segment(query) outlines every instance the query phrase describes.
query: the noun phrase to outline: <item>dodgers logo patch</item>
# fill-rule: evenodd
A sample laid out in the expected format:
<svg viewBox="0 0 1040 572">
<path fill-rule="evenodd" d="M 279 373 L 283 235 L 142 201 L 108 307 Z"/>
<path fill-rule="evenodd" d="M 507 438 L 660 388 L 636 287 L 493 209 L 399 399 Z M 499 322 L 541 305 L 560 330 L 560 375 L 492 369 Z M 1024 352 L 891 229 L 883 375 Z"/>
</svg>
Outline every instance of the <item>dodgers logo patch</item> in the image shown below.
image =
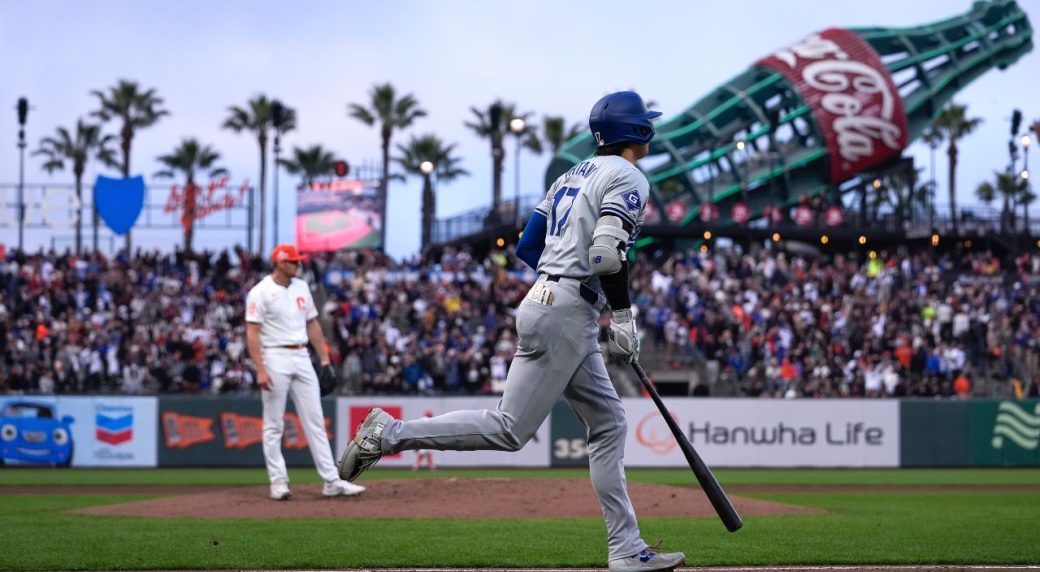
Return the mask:
<svg viewBox="0 0 1040 572">
<path fill-rule="evenodd" d="M 632 190 L 622 194 L 622 197 L 625 203 L 628 210 L 638 210 L 641 206 L 641 200 L 638 191 Z"/>
</svg>

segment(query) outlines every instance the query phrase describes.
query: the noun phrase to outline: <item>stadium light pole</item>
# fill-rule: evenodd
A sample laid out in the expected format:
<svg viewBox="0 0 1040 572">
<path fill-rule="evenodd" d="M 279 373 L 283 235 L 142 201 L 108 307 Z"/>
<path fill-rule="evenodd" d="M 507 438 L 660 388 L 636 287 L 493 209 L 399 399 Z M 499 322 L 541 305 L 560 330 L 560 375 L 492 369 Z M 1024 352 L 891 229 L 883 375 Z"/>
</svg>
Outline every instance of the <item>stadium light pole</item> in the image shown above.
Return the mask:
<svg viewBox="0 0 1040 572">
<path fill-rule="evenodd" d="M 274 178 L 273 182 L 274 200 L 274 214 L 273 218 L 274 226 L 274 245 L 279 244 L 279 174 L 280 168 L 279 164 L 280 148 L 280 141 L 279 132 L 276 128 L 274 142 Z"/>
<path fill-rule="evenodd" d="M 514 206 L 514 226 L 519 225 L 520 215 L 519 195 L 520 183 L 520 155 L 522 139 L 526 126 L 525 119 L 518 117 L 512 119 L 509 124 L 510 129 L 516 138 L 515 163 L 514 171 L 515 169 Z"/>
<path fill-rule="evenodd" d="M 748 205 L 748 177 L 750 169 L 748 163 L 750 157 L 745 140 L 741 139 L 736 142 L 735 147 L 737 151 L 740 151 L 743 156 L 743 160 L 739 166 L 735 168 L 735 176 L 739 177 L 740 183 L 740 188 L 741 202 Z"/>
<path fill-rule="evenodd" d="M 1027 134 L 1022 136 L 1020 140 L 1023 150 L 1023 164 L 1022 179 L 1029 179 L 1029 173 L 1028 154 L 1031 143 L 1031 137 Z"/>
<path fill-rule="evenodd" d="M 421 220 L 421 250 L 424 255 L 431 244 L 431 233 L 434 211 L 435 213 L 435 198 L 432 187 L 432 175 L 436 167 L 433 162 L 427 160 L 420 163 L 420 171 L 423 177 L 423 191 Z"/>
<path fill-rule="evenodd" d="M 26 123 L 29 106 L 27 98 L 21 96 L 17 103 L 17 113 L 19 126 L 18 137 L 18 147 L 20 152 L 19 165 L 18 206 L 18 247 L 19 251 L 24 251 L 23 247 L 25 216 L 26 211 L 24 197 L 24 159 L 25 149 L 27 145 L 25 139 L 25 132 L 24 128 Z"/>
<path fill-rule="evenodd" d="M 273 147 L 274 155 L 274 179 L 273 184 L 274 200 L 273 223 L 274 221 L 273 238 L 274 245 L 279 245 L 279 178 L 280 164 L 279 160 L 280 154 L 280 138 L 281 126 L 284 116 L 284 107 L 278 100 L 274 100 L 271 105 L 271 117 L 274 128 L 274 143 Z"/>
</svg>

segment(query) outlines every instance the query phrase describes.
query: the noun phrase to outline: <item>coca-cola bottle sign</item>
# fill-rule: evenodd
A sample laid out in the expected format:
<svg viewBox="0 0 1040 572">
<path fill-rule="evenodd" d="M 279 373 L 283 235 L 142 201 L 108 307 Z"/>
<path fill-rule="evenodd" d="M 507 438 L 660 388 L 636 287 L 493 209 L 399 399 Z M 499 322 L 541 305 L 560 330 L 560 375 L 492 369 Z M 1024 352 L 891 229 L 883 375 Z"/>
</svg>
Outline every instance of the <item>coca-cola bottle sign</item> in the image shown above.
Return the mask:
<svg viewBox="0 0 1040 572">
<path fill-rule="evenodd" d="M 898 155 L 908 143 L 908 125 L 902 100 L 887 69 L 874 49 L 856 34 L 845 29 L 829 28 L 761 60 L 757 64 L 780 72 L 796 89 L 810 108 L 814 119 L 824 136 L 830 162 L 830 179 L 832 183 L 840 183 L 863 171 Z"/>
</svg>

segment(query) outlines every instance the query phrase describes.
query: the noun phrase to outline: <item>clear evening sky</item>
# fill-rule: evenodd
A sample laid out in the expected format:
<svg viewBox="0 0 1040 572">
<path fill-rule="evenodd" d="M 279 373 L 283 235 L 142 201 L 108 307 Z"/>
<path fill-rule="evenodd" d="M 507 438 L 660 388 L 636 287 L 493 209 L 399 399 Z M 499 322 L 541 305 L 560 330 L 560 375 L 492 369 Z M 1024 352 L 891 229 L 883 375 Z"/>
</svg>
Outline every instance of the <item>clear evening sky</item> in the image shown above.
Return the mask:
<svg viewBox="0 0 1040 572">
<path fill-rule="evenodd" d="M 462 124 L 473 117 L 469 107 L 485 108 L 497 98 L 516 103 L 519 110 L 585 123 L 591 103 L 607 92 L 633 88 L 655 102 L 665 121 L 766 54 L 825 27 L 914 26 L 969 11 L 971 2 L 928 0 L 828 1 L 824 0 L 630 1 L 355 1 L 0 1 L 0 110 L 0 183 L 16 183 L 18 176 L 15 101 L 25 95 L 33 106 L 26 129 L 31 151 L 59 126 L 71 127 L 97 107 L 91 89 L 105 90 L 123 77 L 158 91 L 171 115 L 136 136 L 131 158 L 133 171 L 151 180 L 159 167 L 154 157 L 172 151 L 183 138 L 194 137 L 217 148 L 234 181 L 258 179 L 258 150 L 253 137 L 220 129 L 231 105 L 243 105 L 260 92 L 297 109 L 298 128 L 284 137 L 283 149 L 321 144 L 353 164 L 380 159 L 378 132 L 347 116 L 347 103 L 367 103 L 371 85 L 389 81 L 402 93 L 412 93 L 429 114 L 394 139 L 401 144 L 412 134 L 434 133 L 456 147 L 470 176 L 437 187 L 439 217 L 488 205 L 492 197 L 489 145 Z M 1003 72 L 993 70 L 962 91 L 956 99 L 985 124 L 962 144 L 958 178 L 959 202 L 973 204 L 976 185 L 1006 167 L 1011 109 L 1022 109 L 1026 125 L 1040 118 L 1040 47 Z M 388 251 L 399 258 L 418 250 L 420 179 L 390 183 Z M 523 153 L 520 159 L 521 194 L 541 194 L 548 156 Z M 291 239 L 296 180 L 281 172 L 281 239 Z M 26 155 L 27 182 L 72 182 L 70 172 L 44 173 L 41 159 Z M 509 138 L 502 194 L 510 198 L 514 191 L 514 145 Z M 946 203 L 946 156 L 937 153 L 938 201 Z M 1035 30 L 1040 24 L 1040 0 L 1019 0 Z M 928 148 L 916 143 L 911 150 L 928 175 Z M 15 243 L 15 229 L 0 229 L 0 243 Z M 1030 164 L 1040 172 L 1040 147 L 1034 143 Z M 110 173 L 96 165 L 86 174 Z M 181 238 L 173 230 L 167 245 Z"/>
</svg>

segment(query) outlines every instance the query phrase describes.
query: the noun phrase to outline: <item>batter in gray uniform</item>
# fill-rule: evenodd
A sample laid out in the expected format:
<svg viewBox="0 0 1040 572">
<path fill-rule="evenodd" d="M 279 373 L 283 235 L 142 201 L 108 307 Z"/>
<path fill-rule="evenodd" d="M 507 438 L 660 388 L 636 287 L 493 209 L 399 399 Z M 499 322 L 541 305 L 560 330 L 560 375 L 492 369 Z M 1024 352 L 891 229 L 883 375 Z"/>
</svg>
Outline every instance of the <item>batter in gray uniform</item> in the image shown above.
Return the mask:
<svg viewBox="0 0 1040 572">
<path fill-rule="evenodd" d="M 539 272 L 539 277 L 517 309 L 518 344 L 497 409 L 459 411 L 407 422 L 396 420 L 379 408 L 372 410 L 339 460 L 340 477 L 352 482 L 384 454 L 416 449 L 517 451 L 533 436 L 562 395 L 587 428 L 591 480 L 604 513 L 608 536 L 608 561 L 611 572 L 670 570 L 684 563 L 684 553 L 660 553 L 642 539 L 627 490 L 623 459 L 627 427 L 623 406 L 611 383 L 599 348 L 597 319 L 608 303 L 612 310 L 609 351 L 632 362 L 638 355 L 638 340 L 629 303 L 627 250 L 644 220 L 649 188 L 647 180 L 634 163 L 646 155 L 654 132 L 651 120 L 661 114 L 648 110 L 639 95 L 630 91 L 607 95 L 595 104 L 590 115 L 590 128 L 597 141 L 597 156 L 577 164 L 556 180 L 529 220 L 516 254 Z M 598 281 L 603 294 L 594 289 Z"/>
</svg>

